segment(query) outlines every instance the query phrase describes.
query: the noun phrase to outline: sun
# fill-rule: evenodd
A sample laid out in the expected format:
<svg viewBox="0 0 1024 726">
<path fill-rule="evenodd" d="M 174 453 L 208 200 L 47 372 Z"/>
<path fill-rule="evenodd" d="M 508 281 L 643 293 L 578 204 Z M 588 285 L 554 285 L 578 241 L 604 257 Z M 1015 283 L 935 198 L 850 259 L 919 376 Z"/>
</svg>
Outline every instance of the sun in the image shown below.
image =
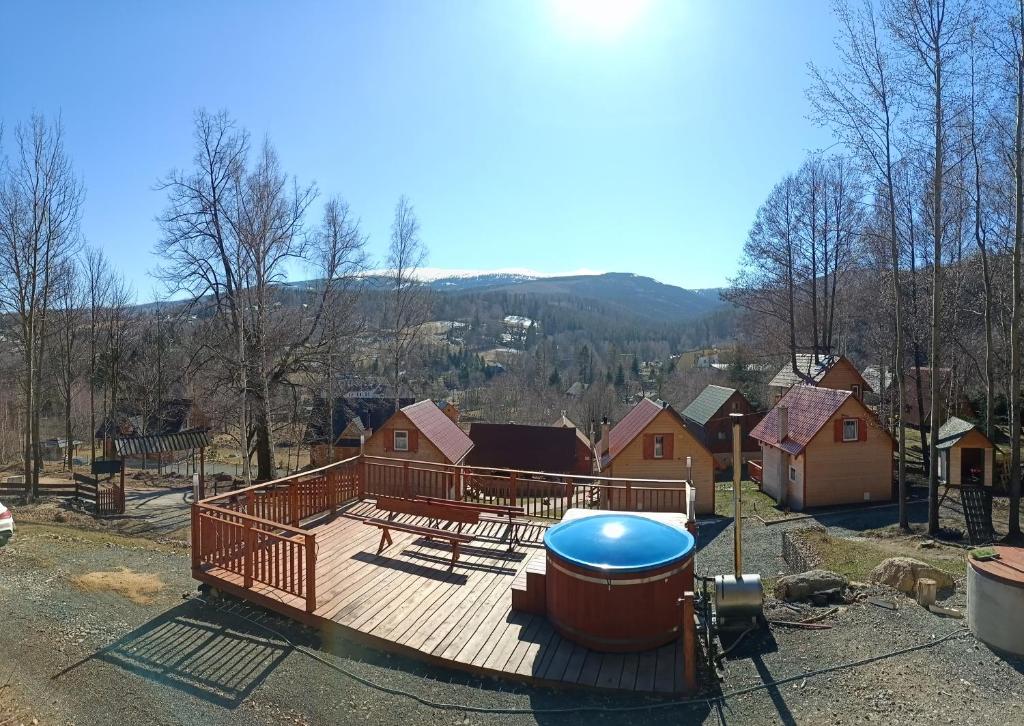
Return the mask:
<svg viewBox="0 0 1024 726">
<path fill-rule="evenodd" d="M 630 28 L 645 12 L 651 0 L 551 0 L 556 17 L 570 31 L 600 36 L 609 39 L 617 37 Z"/>
</svg>

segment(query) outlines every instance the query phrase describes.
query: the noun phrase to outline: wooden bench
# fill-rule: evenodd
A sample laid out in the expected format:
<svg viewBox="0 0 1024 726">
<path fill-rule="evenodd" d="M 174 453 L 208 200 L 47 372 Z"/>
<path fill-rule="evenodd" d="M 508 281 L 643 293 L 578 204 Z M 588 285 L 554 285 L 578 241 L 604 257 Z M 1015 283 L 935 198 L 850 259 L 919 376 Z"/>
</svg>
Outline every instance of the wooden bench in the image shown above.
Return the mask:
<svg viewBox="0 0 1024 726">
<path fill-rule="evenodd" d="M 415 534 L 430 540 L 441 540 L 449 542 L 452 548 L 452 568 L 458 560 L 460 546 L 473 541 L 474 536 L 461 533 L 461 525 L 466 524 L 475 524 L 479 522 L 479 513 L 463 509 L 422 501 L 389 497 L 377 497 L 376 508 L 388 513 L 388 518 L 384 519 L 368 517 L 363 519 L 364 524 L 377 527 L 381 530 L 381 539 L 377 554 L 381 554 L 387 546 L 394 544 L 390 535 L 391 530 Z M 397 514 L 406 514 L 425 517 L 436 522 L 442 520 L 458 525 L 459 531 L 454 531 L 437 527 L 396 522 L 393 517 Z"/>
<path fill-rule="evenodd" d="M 425 496 L 417 496 L 415 500 L 437 505 L 477 512 L 479 516 L 479 521 L 507 523 L 508 527 L 503 539 L 509 539 L 509 551 L 514 550 L 515 545 L 520 543 L 517 527 L 530 525 L 531 521 L 525 518 L 525 507 L 509 505 L 494 505 L 448 500 Z"/>
</svg>

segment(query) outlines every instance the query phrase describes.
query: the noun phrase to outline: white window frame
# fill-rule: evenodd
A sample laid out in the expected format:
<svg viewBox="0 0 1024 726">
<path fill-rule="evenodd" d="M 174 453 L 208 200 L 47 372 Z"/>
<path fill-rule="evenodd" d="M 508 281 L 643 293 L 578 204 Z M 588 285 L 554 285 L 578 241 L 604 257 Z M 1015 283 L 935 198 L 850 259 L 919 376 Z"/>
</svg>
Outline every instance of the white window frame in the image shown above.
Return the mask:
<svg viewBox="0 0 1024 726">
<path fill-rule="evenodd" d="M 854 418 L 845 418 L 843 421 L 843 429 L 842 442 L 854 442 L 859 440 L 859 420 Z M 853 437 L 851 438 L 847 436 L 848 424 L 852 424 L 853 430 Z"/>
<path fill-rule="evenodd" d="M 655 459 L 660 459 L 664 458 L 664 435 L 654 435 L 653 455 Z"/>
<path fill-rule="evenodd" d="M 409 452 L 409 432 L 406 430 L 399 430 L 395 429 L 393 433 L 393 447 L 394 451 Z M 400 438 L 402 442 L 401 447 L 399 444 Z"/>
</svg>

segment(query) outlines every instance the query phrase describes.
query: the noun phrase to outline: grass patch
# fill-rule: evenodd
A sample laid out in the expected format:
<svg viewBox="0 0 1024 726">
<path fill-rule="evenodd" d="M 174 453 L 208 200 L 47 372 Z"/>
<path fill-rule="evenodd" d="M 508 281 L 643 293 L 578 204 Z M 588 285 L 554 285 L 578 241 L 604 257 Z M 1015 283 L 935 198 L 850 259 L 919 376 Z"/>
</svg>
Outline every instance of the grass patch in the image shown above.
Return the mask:
<svg viewBox="0 0 1024 726">
<path fill-rule="evenodd" d="M 137 604 L 146 605 L 153 603 L 155 595 L 159 594 L 164 588 L 165 584 L 157 575 L 142 573 L 137 573 L 127 568 L 122 568 L 118 571 L 97 571 L 78 576 L 72 578 L 72 584 L 87 592 L 100 592 L 107 591 L 119 594 Z"/>
<path fill-rule="evenodd" d="M 760 491 L 756 482 L 748 480 L 741 482 L 742 498 L 742 516 L 747 517 L 759 517 L 765 521 L 778 521 L 799 516 L 799 513 L 791 513 L 778 506 L 774 499 Z M 731 482 L 716 483 L 715 502 L 715 513 L 720 516 L 731 518 L 734 514 L 733 489 Z"/>
<path fill-rule="evenodd" d="M 944 549 L 919 549 L 915 546 L 918 540 L 906 539 L 891 539 L 876 541 L 837 537 L 817 530 L 810 530 L 803 535 L 805 543 L 819 556 L 822 563 L 821 567 L 846 576 L 852 580 L 865 581 L 872 569 L 885 559 L 896 556 L 912 557 L 957 577 L 965 576 L 966 564 L 963 552 Z"/>
</svg>

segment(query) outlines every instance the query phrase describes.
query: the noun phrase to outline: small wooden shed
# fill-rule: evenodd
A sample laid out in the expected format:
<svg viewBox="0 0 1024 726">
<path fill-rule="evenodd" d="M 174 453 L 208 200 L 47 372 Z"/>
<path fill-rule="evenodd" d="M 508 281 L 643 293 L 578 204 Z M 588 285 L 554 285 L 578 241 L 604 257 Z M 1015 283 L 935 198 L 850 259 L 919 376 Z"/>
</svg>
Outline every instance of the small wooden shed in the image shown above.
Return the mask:
<svg viewBox="0 0 1024 726">
<path fill-rule="evenodd" d="M 952 486 L 971 485 L 991 486 L 993 482 L 994 458 L 995 447 L 992 441 L 972 423 L 954 416 L 948 419 L 939 429 L 935 444 L 939 452 L 939 463 L 938 474 L 940 481 Z"/>
</svg>

